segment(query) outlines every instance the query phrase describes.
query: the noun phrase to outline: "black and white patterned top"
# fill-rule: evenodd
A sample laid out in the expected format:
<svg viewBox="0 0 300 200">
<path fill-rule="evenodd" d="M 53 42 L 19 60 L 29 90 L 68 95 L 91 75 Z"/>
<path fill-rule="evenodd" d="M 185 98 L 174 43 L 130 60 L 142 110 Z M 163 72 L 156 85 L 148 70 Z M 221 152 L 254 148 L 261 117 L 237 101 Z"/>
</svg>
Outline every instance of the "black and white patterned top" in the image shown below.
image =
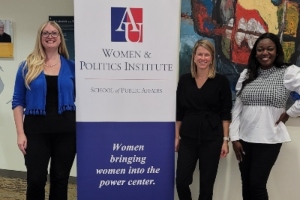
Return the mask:
<svg viewBox="0 0 300 200">
<path fill-rule="evenodd" d="M 269 144 L 287 142 L 291 140 L 284 123 L 281 122 L 277 125 L 275 125 L 281 114 L 285 112 L 285 107 L 290 91 L 295 91 L 300 94 L 300 68 L 294 65 L 284 68 L 273 68 L 266 70 L 259 69 L 258 77 L 244 88 L 240 96 L 237 97 L 232 113 L 232 122 L 230 126 L 230 137 L 232 141 L 241 139 L 248 142 L 259 143 L 271 143 Z M 300 102 L 298 99 L 286 113 L 291 117 L 296 117 L 300 115 Z M 238 91 L 242 88 L 242 83 L 246 78 L 247 70 L 244 70 L 241 74 L 236 86 L 236 90 Z"/>
<path fill-rule="evenodd" d="M 252 106 L 270 106 L 278 108 L 284 108 L 288 99 L 290 92 L 283 84 L 284 76 L 286 68 L 279 68 L 273 67 L 267 70 L 263 70 L 259 69 L 258 76 L 255 80 L 248 84 L 243 90 L 240 97 L 243 105 Z"/>
</svg>

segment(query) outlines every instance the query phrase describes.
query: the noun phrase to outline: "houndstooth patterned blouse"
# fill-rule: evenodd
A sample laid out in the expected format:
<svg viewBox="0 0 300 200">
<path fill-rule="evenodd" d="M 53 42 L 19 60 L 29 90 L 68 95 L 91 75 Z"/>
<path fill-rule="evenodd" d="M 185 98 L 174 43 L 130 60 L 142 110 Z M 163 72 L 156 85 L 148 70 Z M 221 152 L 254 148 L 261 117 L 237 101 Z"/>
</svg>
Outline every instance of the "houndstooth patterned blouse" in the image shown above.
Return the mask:
<svg viewBox="0 0 300 200">
<path fill-rule="evenodd" d="M 292 65 L 286 68 L 279 68 L 273 67 L 267 70 L 259 69 L 258 77 L 244 88 L 240 96 L 236 100 L 232 113 L 232 122 L 230 126 L 230 137 L 232 141 L 241 139 L 248 142 L 259 143 L 268 143 L 272 144 L 277 143 L 287 142 L 291 140 L 284 123 L 281 122 L 277 125 L 275 125 L 281 114 L 285 112 L 285 106 L 291 90 L 300 93 L 300 68 L 294 65 Z M 300 102 L 298 99 L 286 113 L 291 117 L 296 117 L 300 115 Z M 241 74 L 236 86 L 236 90 L 238 91 L 242 88 L 242 83 L 246 77 L 247 70 L 245 69 Z"/>
</svg>

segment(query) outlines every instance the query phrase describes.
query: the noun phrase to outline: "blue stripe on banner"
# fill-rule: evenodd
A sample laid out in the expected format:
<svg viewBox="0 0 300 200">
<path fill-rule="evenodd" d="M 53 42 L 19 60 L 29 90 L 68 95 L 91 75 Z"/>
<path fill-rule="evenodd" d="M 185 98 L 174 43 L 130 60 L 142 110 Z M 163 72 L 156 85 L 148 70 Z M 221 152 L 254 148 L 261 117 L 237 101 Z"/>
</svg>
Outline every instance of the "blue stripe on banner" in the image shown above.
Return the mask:
<svg viewBox="0 0 300 200">
<path fill-rule="evenodd" d="M 175 126 L 174 122 L 77 122 L 77 170 L 78 200 L 94 200 L 98 199 L 105 200 L 174 200 L 174 140 Z"/>
</svg>

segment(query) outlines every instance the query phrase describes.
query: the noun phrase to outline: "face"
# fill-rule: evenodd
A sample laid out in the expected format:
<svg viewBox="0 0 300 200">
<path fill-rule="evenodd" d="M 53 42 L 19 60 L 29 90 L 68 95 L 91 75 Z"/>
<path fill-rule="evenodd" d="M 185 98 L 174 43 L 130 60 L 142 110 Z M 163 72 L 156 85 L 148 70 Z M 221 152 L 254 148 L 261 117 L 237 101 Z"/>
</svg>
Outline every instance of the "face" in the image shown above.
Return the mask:
<svg viewBox="0 0 300 200">
<path fill-rule="evenodd" d="M 53 26 L 49 24 L 47 24 L 42 31 L 41 36 L 41 40 L 42 44 L 45 49 L 58 49 L 59 46 L 61 42 L 60 34 L 58 30 Z"/>
<path fill-rule="evenodd" d="M 276 58 L 276 46 L 274 42 L 272 40 L 268 39 L 264 39 L 259 42 L 258 43 L 256 49 L 256 58 L 259 63 L 260 63 L 260 67 L 263 69 L 268 69 L 272 67 Z"/>
<path fill-rule="evenodd" d="M 201 70 L 208 69 L 209 67 L 212 63 L 212 59 L 213 59 L 211 54 L 208 50 L 201 46 L 199 46 L 196 51 L 196 52 L 194 56 L 194 63 L 196 64 L 197 68 L 197 70 Z"/>
</svg>

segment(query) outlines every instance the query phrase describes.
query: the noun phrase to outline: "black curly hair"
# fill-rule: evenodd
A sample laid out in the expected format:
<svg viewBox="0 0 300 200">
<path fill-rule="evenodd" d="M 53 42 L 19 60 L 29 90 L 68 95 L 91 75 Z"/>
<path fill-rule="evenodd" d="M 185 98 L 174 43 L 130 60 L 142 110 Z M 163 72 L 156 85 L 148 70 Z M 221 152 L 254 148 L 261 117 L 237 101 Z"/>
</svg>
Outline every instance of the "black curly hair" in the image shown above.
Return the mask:
<svg viewBox="0 0 300 200">
<path fill-rule="evenodd" d="M 243 81 L 241 91 L 237 94 L 240 95 L 244 87 L 251 82 L 257 78 L 258 74 L 259 64 L 256 57 L 256 49 L 259 42 L 264 39 L 269 39 L 274 42 L 274 43 L 276 47 L 276 57 L 274 61 L 274 66 L 278 68 L 283 68 L 290 64 L 284 62 L 284 54 L 282 46 L 279 39 L 275 34 L 271 33 L 264 33 L 257 39 L 252 49 L 248 59 L 247 69 L 248 69 L 246 76 L 247 78 Z"/>
</svg>

